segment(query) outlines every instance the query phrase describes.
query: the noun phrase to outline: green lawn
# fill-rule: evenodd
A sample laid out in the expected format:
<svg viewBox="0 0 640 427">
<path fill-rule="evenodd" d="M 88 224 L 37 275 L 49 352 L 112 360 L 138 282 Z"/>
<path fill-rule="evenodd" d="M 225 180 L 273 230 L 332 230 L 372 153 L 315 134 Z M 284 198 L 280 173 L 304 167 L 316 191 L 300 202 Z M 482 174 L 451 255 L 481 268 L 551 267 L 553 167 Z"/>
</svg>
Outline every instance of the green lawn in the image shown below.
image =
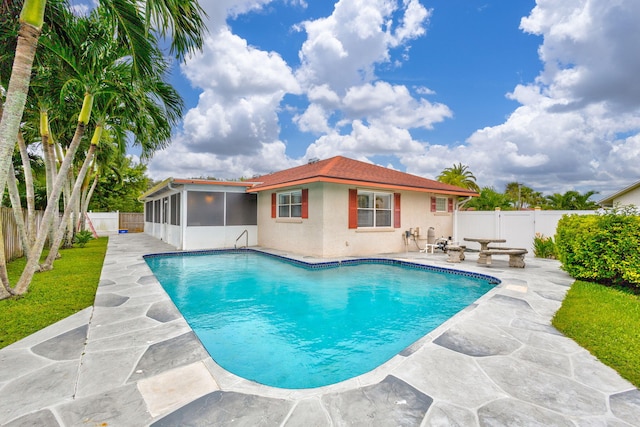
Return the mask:
<svg viewBox="0 0 640 427">
<path fill-rule="evenodd" d="M 0 322 L 3 332 L 0 336 L 0 349 L 93 304 L 107 247 L 108 237 L 90 240 L 84 248 L 64 249 L 60 251 L 61 258 L 55 261 L 53 270 L 35 274 L 27 294 L 21 297 L 0 301 Z M 15 285 L 26 261 L 22 258 L 9 263 L 7 268 L 11 284 Z"/>
<path fill-rule="evenodd" d="M 576 281 L 569 291 L 560 309 L 554 317 L 552 323 L 559 330 L 589 351 L 601 361 L 614 369 L 637 387 L 640 387 L 640 295 L 634 294 L 629 291 L 617 289 L 589 282 Z"/>
</svg>

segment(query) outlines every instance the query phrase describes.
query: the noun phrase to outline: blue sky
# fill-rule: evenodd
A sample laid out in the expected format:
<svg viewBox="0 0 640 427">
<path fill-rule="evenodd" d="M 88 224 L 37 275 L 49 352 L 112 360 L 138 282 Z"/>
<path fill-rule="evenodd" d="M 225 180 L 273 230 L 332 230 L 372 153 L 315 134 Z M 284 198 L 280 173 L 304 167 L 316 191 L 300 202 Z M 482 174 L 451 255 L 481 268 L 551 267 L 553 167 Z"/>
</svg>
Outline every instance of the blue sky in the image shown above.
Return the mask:
<svg viewBox="0 0 640 427">
<path fill-rule="evenodd" d="M 633 0 L 340 0 L 336 2 L 303 0 L 201 0 L 208 15 L 209 34 L 203 52 L 176 66 L 171 80 L 187 102 L 183 125 L 176 130 L 172 145 L 149 161 L 149 175 L 156 180 L 168 177 L 215 177 L 221 179 L 249 177 L 306 163 L 310 159 L 342 155 L 431 178 L 458 162 L 468 165 L 480 185 L 503 190 L 505 184 L 514 180 L 546 193 L 595 190 L 605 194 L 640 180 L 640 56 L 635 42 L 640 39 L 640 27 L 634 21 L 640 14 L 640 2 Z"/>
</svg>

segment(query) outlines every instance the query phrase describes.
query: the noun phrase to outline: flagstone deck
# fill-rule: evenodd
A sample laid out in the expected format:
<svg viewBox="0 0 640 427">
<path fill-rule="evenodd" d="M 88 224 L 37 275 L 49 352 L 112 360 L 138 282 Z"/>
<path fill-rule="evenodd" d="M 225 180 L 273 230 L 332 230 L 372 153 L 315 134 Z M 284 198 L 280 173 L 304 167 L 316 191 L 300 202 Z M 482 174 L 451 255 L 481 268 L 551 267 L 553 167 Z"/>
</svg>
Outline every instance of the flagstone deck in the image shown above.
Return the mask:
<svg viewBox="0 0 640 427">
<path fill-rule="evenodd" d="M 491 267 L 477 265 L 474 253 L 460 264 L 447 264 L 445 255 L 412 253 L 387 256 L 489 274 L 502 279 L 502 283 L 479 300 L 374 371 L 336 385 L 306 390 L 285 390 L 263 386 L 232 375 L 215 364 L 147 267 L 141 255 L 175 250 L 169 246 L 145 234 L 124 234 L 111 237 L 94 306 L 86 309 L 0 351 L 0 426 L 229 426 L 335 426 L 340 425 L 393 426 L 637 426 L 640 419 L 640 391 L 549 325 L 572 281 L 553 261 L 528 258 L 526 269 L 508 268 L 507 261 L 497 260 Z"/>
</svg>

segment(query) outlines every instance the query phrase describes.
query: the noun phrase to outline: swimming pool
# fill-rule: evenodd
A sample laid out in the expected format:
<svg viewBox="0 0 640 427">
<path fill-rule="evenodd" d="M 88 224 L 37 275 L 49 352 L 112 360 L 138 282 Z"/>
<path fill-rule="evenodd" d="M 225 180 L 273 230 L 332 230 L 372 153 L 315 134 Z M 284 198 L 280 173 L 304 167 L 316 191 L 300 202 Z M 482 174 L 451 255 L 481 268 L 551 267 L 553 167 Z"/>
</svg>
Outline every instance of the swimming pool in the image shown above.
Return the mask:
<svg viewBox="0 0 640 427">
<path fill-rule="evenodd" d="M 270 386 L 294 389 L 319 387 L 339 382 L 367 372 L 382 364 L 480 297 L 500 281 L 492 277 L 427 267 L 400 261 L 368 259 L 310 265 L 248 250 L 241 250 L 145 257 L 149 266 L 214 360 L 225 369 L 244 378 Z"/>
</svg>

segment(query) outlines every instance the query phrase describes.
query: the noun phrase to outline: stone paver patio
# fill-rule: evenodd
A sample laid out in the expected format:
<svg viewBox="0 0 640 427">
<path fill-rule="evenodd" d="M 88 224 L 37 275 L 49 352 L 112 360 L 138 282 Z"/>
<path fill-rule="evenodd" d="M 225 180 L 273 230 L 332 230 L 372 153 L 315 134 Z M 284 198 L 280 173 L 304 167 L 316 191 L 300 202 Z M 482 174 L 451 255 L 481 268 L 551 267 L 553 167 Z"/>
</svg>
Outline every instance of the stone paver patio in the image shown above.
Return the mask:
<svg viewBox="0 0 640 427">
<path fill-rule="evenodd" d="M 496 259 L 491 267 L 478 266 L 473 253 L 461 264 L 448 264 L 443 254 L 406 253 L 384 256 L 493 275 L 503 282 L 473 304 L 371 373 L 334 385 L 308 390 L 277 389 L 250 382 L 223 370 L 211 359 L 142 259 L 143 254 L 173 251 L 172 247 L 142 233 L 111 236 L 95 305 L 0 351 L 0 425 L 7 426 L 307 426 L 628 426 L 640 426 L 640 391 L 549 325 L 573 279 L 560 270 L 558 262 L 528 257 L 526 269 L 507 268 L 507 260 Z"/>
</svg>

